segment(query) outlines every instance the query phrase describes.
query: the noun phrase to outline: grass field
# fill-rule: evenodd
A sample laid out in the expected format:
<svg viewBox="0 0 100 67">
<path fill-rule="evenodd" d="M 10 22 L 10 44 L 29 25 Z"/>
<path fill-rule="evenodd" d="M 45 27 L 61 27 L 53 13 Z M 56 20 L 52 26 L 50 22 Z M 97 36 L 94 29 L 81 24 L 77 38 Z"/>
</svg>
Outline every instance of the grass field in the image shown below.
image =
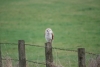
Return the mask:
<svg viewBox="0 0 100 67">
<path fill-rule="evenodd" d="M 17 43 L 19 39 L 20 40 L 25 40 L 25 42 L 31 44 L 35 44 L 39 45 L 44 46 L 45 41 L 44 34 L 44 30 L 49 27 L 54 31 L 54 36 L 53 47 L 57 47 L 71 49 L 77 50 L 77 48 L 81 47 L 86 48 L 86 51 L 92 52 L 98 54 L 100 54 L 100 0 L 8 0 L 1 0 L 0 3 L 0 42 L 6 43 Z M 32 56 L 35 54 L 35 55 L 39 55 L 36 53 L 40 51 L 38 50 L 40 49 L 36 48 L 27 47 L 27 50 L 30 50 L 31 52 L 26 52 L 30 55 L 32 51 L 33 52 Z M 71 58 L 75 55 L 72 55 L 72 57 L 68 56 L 67 58 Z M 45 54 L 40 52 L 40 53 L 38 54 L 43 55 Z M 67 57 L 63 55 L 61 58 L 65 57 Z M 44 50 L 42 49 L 40 50 L 44 52 Z M 63 52 L 57 51 L 59 52 L 63 54 Z M 37 56 L 33 57 L 35 60 L 36 57 Z M 16 48 L 17 49 L 16 47 L 12 47 L 12 48 Z M 6 48 L 7 50 L 10 48 Z M 9 50 L 9 52 L 11 51 L 13 50 Z M 74 65 L 71 67 L 75 67 Z M 4 46 L 3 50 L 5 48 Z M 71 54 L 70 51 L 69 54 Z M 30 60 L 32 57 L 31 58 L 29 57 Z M 8 47 L 7 45 L 6 47 Z M 4 51 L 6 51 L 5 49 Z M 35 52 L 33 51 L 37 51 Z M 41 60 L 40 58 L 39 60 Z"/>
</svg>

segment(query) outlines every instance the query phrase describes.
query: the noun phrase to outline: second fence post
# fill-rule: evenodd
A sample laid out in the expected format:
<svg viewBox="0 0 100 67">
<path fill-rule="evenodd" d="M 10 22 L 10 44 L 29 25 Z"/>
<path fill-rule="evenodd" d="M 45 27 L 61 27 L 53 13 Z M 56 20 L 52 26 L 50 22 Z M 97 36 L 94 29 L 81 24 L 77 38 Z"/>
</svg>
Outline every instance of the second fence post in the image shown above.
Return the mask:
<svg viewBox="0 0 100 67">
<path fill-rule="evenodd" d="M 18 46 L 19 58 L 19 67 L 26 67 L 26 62 L 25 49 L 25 44 L 24 40 L 19 40 L 18 42 Z"/>
<path fill-rule="evenodd" d="M 52 49 L 52 44 L 50 42 L 46 42 L 48 43 L 45 43 L 45 51 L 46 63 L 46 67 L 52 67 L 53 60 Z"/>
<path fill-rule="evenodd" d="M 85 49 L 83 48 L 78 48 L 78 63 L 79 67 L 86 67 L 85 62 Z"/>
</svg>

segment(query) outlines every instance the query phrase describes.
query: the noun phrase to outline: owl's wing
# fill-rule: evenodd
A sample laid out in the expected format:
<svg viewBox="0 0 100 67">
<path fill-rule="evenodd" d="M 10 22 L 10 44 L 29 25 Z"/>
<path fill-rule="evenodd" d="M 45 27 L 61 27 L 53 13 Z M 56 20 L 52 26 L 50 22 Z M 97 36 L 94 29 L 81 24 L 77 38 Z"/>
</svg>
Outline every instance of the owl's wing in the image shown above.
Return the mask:
<svg viewBox="0 0 100 67">
<path fill-rule="evenodd" d="M 52 32 L 52 41 L 54 38 L 54 34 Z"/>
</svg>

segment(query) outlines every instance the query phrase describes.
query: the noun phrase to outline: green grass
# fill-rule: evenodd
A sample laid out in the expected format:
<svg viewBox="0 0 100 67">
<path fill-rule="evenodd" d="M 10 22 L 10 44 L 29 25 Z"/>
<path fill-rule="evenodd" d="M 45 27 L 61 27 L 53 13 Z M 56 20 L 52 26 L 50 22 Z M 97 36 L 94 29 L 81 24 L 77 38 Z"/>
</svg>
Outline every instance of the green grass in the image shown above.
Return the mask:
<svg viewBox="0 0 100 67">
<path fill-rule="evenodd" d="M 13 43 L 17 43 L 19 39 L 20 40 L 24 39 L 26 43 L 33 44 L 37 44 L 43 46 L 44 46 L 45 41 L 44 34 L 44 30 L 48 27 L 52 28 L 54 35 L 53 47 L 57 47 L 71 49 L 77 50 L 77 48 L 81 47 L 86 48 L 86 51 L 91 52 L 98 54 L 100 53 L 100 4 L 99 6 L 100 1 L 98 0 L 86 0 L 82 1 L 78 0 L 73 1 L 71 0 L 34 0 L 12 0 L 1 0 L 0 3 L 0 42 L 2 42 L 7 43 L 5 42 Z M 41 49 L 42 52 L 39 52 L 39 48 L 36 48 L 32 49 L 31 47 L 27 47 L 27 55 L 29 55 L 28 59 L 33 59 L 37 60 L 37 55 L 43 56 L 41 57 L 43 58 L 38 60 L 42 61 L 44 57 L 44 51 L 45 50 Z M 17 51 L 17 47 L 12 47 L 12 48 L 16 48 L 15 52 Z M 69 51 L 69 54 L 74 56 L 76 54 L 71 54 Z M 10 49 L 9 52 L 12 51 L 12 53 L 14 53 L 11 48 L 11 51 Z M 7 46 L 7 50 L 10 48 L 9 47 L 9 46 Z M 65 56 L 65 58 L 68 57 L 64 55 L 61 57 Z M 63 52 L 60 52 L 60 54 L 63 54 Z M 68 58 L 71 58 L 69 55 Z M 6 50 L 2 50 L 5 52 Z M 4 49 L 5 47 L 1 48 Z M 74 67 L 75 65 L 71 66 Z M 34 52 L 33 53 L 33 54 L 30 53 Z M 38 52 L 39 54 L 36 53 Z M 16 55 L 15 53 L 14 55 Z M 13 58 L 13 55 L 12 56 Z"/>
</svg>

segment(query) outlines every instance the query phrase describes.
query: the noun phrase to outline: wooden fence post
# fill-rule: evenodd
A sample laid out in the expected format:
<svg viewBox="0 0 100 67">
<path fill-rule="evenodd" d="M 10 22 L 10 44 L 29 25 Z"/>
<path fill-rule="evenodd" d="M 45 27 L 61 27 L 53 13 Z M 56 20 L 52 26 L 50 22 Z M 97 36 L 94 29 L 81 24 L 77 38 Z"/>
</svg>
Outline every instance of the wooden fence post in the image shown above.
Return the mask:
<svg viewBox="0 0 100 67">
<path fill-rule="evenodd" d="M 97 63 L 97 67 L 100 67 L 100 55 L 98 55 L 96 59 Z"/>
<path fill-rule="evenodd" d="M 53 60 L 52 49 L 52 44 L 50 42 L 46 42 L 48 43 L 45 43 L 45 51 L 46 63 L 46 67 L 52 67 Z"/>
<path fill-rule="evenodd" d="M 19 67 L 26 67 L 26 62 L 25 49 L 25 44 L 24 40 L 19 40 L 18 42 L 18 46 L 19 58 Z"/>
<path fill-rule="evenodd" d="M 0 45 L 0 67 L 2 67 L 2 60 L 1 49 L 1 43 Z"/>
<path fill-rule="evenodd" d="M 85 62 L 85 49 L 83 48 L 78 48 L 78 63 L 79 67 L 86 67 Z"/>
</svg>

